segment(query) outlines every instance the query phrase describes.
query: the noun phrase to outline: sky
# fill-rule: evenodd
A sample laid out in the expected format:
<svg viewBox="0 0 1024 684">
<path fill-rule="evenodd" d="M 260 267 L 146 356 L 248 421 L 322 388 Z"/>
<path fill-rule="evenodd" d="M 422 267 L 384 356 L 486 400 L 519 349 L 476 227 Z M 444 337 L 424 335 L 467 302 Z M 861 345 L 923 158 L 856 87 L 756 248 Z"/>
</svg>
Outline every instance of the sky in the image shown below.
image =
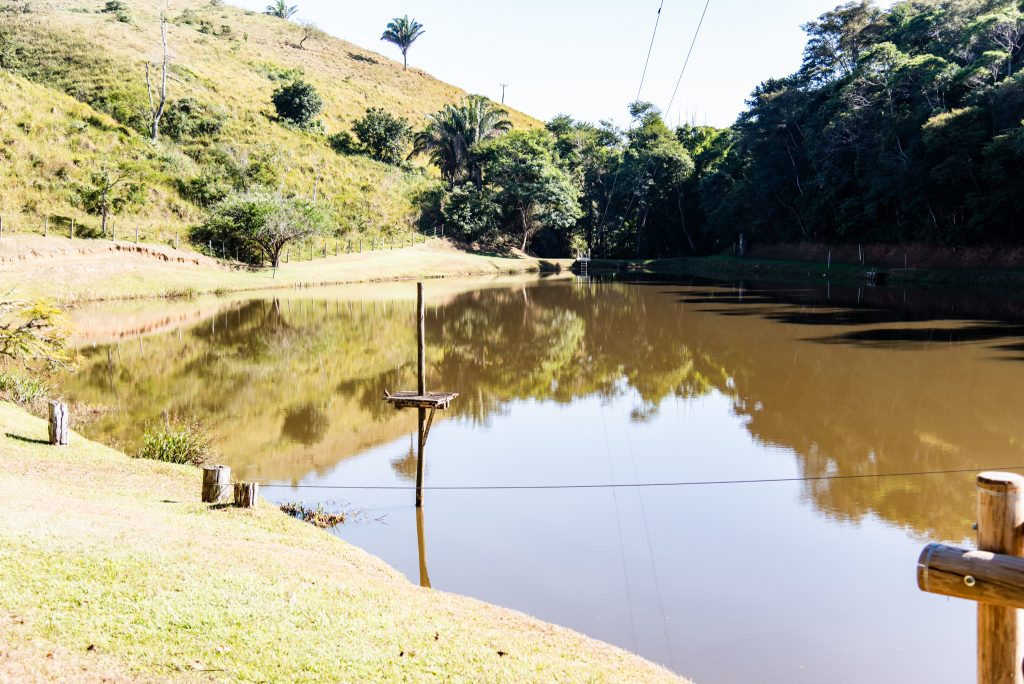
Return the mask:
<svg viewBox="0 0 1024 684">
<path fill-rule="evenodd" d="M 507 83 L 506 104 L 545 121 L 562 112 L 584 121 L 610 120 L 624 126 L 628 123 L 627 104 L 636 99 L 660 0 L 418 0 L 358 2 L 333 0 L 288 0 L 299 4 L 297 19 L 312 20 L 328 33 L 400 61 L 399 49 L 379 39 L 389 19 L 407 14 L 424 25 L 427 32 L 409 49 L 410 64 L 470 92 L 501 100 L 501 83 Z M 667 109 L 706 0 L 664 0 L 661 18 L 640 99 L 654 102 L 672 126 L 686 121 L 727 127 L 743 109 L 746 96 L 764 79 L 787 75 L 799 68 L 805 37 L 799 26 L 839 4 L 841 0 L 710 0 L 704 23 L 672 108 Z M 231 0 L 234 4 L 261 12 L 268 0 Z"/>
</svg>

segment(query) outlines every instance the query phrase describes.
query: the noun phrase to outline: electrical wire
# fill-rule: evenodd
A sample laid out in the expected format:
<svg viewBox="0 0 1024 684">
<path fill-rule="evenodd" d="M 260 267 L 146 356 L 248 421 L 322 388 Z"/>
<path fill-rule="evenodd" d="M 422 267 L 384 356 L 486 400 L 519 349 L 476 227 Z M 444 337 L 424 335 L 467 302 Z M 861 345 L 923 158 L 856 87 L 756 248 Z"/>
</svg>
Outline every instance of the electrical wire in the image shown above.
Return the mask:
<svg viewBox="0 0 1024 684">
<path fill-rule="evenodd" d="M 797 477 L 659 482 L 531 485 L 423 485 L 422 490 L 443 491 L 550 490 L 611 489 L 640 488 L 657 488 L 784 483 L 851 480 L 973 473 L 991 471 L 1024 470 L 1024 464 L 1014 466 L 980 467 L 953 469 L 870 474 L 832 475 Z M 415 491 L 415 486 L 373 485 L 293 485 L 269 482 L 258 482 L 260 486 L 273 488 L 347 490 Z"/>
</svg>

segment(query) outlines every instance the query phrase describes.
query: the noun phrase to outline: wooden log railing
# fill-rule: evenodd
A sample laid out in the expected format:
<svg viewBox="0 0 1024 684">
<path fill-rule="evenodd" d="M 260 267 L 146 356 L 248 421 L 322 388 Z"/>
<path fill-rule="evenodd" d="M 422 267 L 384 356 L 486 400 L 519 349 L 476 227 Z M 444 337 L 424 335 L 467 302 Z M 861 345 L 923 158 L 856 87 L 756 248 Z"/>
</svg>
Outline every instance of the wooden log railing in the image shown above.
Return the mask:
<svg viewBox="0 0 1024 684">
<path fill-rule="evenodd" d="M 919 558 L 917 576 L 919 588 L 927 592 L 976 601 L 978 605 L 977 620 L 977 684 L 1024 684 L 1024 648 L 1019 609 L 1024 608 L 1024 477 L 1011 473 L 985 472 L 977 477 L 977 528 L 978 550 L 972 551 L 939 544 L 928 544 Z"/>
</svg>

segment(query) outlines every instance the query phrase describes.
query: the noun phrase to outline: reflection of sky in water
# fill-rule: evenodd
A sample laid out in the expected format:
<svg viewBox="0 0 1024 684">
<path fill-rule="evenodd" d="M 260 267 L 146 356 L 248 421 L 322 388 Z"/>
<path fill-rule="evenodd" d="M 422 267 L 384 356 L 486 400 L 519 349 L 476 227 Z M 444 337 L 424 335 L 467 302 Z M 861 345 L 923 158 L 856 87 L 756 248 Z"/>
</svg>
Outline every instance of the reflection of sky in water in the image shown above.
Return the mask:
<svg viewBox="0 0 1024 684">
<path fill-rule="evenodd" d="M 973 671 L 973 607 L 919 594 L 913 581 L 919 542 L 871 515 L 854 524 L 831 521 L 806 504 L 799 482 L 669 488 L 574 490 L 425 491 L 424 520 L 427 564 L 433 588 L 459 592 L 527 612 L 639 652 L 703 682 L 766 681 L 968 681 Z M 464 421 L 443 423 L 433 429 L 427 451 L 427 486 L 625 483 L 792 477 L 800 475 L 791 451 L 755 444 L 723 394 L 665 403 L 654 417 L 640 423 L 628 419 L 638 399 L 630 393 L 608 402 L 593 397 L 565 406 L 531 401 L 518 402 L 484 428 Z M 382 521 L 346 525 L 339 533 L 343 538 L 388 561 L 415 582 L 420 573 L 412 492 L 267 488 L 266 495 L 279 500 L 344 501 Z M 301 484 L 409 485 L 391 465 L 410 448 L 405 437 L 342 462 L 324 476 L 305 478 Z"/>
<path fill-rule="evenodd" d="M 485 289 L 450 282 L 428 284 L 428 387 L 463 393 L 434 423 L 427 450 L 427 485 L 547 485 L 872 475 L 882 473 L 1005 466 L 1024 463 L 1023 326 L 1017 299 L 834 287 L 736 289 L 728 286 L 531 284 Z M 427 491 L 423 522 L 430 579 L 435 588 L 466 593 L 557 622 L 638 652 L 704 682 L 763 681 L 968 681 L 974 668 L 973 605 L 920 594 L 913 575 L 922 541 L 969 538 L 974 506 L 973 475 L 938 476 L 638 489 Z M 115 347 L 87 346 L 84 370 L 64 387 L 72 399 L 119 408 L 85 429 L 91 437 L 129 444 L 165 411 L 202 419 L 224 439 L 225 456 L 238 477 L 310 484 L 411 486 L 414 412 L 399 413 L 381 404 L 382 391 L 414 387 L 411 284 L 400 290 L 338 290 L 232 303 L 200 301 L 198 312 L 176 311 L 186 328 L 166 328 L 164 311 L 145 342 L 128 334 Z M 264 489 L 275 500 L 342 501 L 365 511 L 368 522 L 346 525 L 338 534 L 388 561 L 416 582 L 420 572 L 412 491 Z M 100 340 L 129 317 L 138 332 L 148 324 L 146 311 L 123 316 L 93 313 Z"/>
</svg>

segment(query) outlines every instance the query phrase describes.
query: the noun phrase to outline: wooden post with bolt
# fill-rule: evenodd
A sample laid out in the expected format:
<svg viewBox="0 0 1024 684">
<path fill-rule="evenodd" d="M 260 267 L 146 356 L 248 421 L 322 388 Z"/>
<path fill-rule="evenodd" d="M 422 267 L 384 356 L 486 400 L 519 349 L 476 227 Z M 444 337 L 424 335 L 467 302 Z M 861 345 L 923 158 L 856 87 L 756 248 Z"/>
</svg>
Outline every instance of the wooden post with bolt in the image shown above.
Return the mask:
<svg viewBox="0 0 1024 684">
<path fill-rule="evenodd" d="M 1024 479 L 1021 475 L 997 472 L 984 472 L 977 477 L 977 529 L 978 551 L 969 551 L 939 544 L 931 544 L 924 549 L 918 563 L 917 576 L 919 588 L 927 592 L 978 601 L 977 634 L 977 684 L 1024 684 L 1024 656 L 1019 609 L 1024 607 Z"/>
<path fill-rule="evenodd" d="M 223 465 L 203 466 L 202 487 L 202 503 L 220 503 L 230 500 L 232 496 L 231 485 L 231 472 L 229 467 Z"/>
<path fill-rule="evenodd" d="M 258 483 L 236 482 L 234 485 L 234 502 L 235 506 L 245 508 L 254 508 L 257 504 L 259 485 Z"/>
<path fill-rule="evenodd" d="M 69 442 L 69 413 L 67 404 L 56 401 L 49 401 L 49 444 L 59 446 L 66 446 Z"/>
</svg>

